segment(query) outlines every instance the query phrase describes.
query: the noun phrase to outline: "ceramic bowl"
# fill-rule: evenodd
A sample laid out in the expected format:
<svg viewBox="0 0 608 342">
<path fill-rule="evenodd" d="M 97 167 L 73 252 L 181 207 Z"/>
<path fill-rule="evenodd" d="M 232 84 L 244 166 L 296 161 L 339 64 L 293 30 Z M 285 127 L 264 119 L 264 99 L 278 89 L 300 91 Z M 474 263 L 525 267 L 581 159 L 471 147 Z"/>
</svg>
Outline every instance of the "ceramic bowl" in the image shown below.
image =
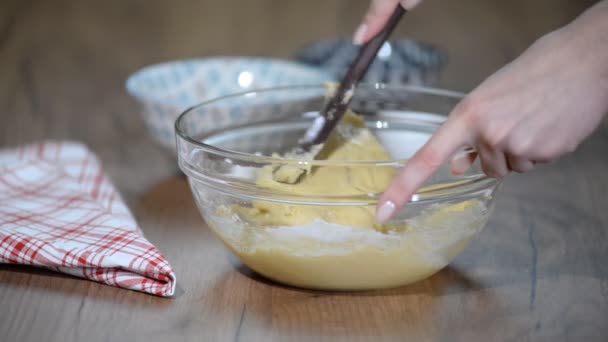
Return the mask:
<svg viewBox="0 0 608 342">
<path fill-rule="evenodd" d="M 153 139 L 171 151 L 175 152 L 174 122 L 184 110 L 203 101 L 239 92 L 289 85 L 317 84 L 336 80 L 330 73 L 315 67 L 278 59 L 250 57 L 216 57 L 212 58 L 173 61 L 144 67 L 131 75 L 126 82 L 126 88 L 129 94 L 137 99 L 143 119 Z M 222 123 L 210 118 L 203 123 L 211 130 Z M 238 123 L 237 113 L 229 113 L 225 117 L 234 123 Z M 223 110 L 229 111 L 234 110 L 229 103 L 225 103 Z"/>
</svg>

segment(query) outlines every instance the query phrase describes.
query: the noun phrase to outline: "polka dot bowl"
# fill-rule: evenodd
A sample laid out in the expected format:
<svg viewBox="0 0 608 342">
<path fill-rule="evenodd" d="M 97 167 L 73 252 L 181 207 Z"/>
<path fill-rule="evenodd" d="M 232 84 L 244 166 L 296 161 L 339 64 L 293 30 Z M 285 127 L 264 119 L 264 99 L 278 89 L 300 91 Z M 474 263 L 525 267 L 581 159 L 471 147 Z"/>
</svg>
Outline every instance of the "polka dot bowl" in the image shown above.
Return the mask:
<svg viewBox="0 0 608 342">
<path fill-rule="evenodd" d="M 317 84 L 329 81 L 335 81 L 335 76 L 318 68 L 284 60 L 258 57 L 216 57 L 208 58 L 172 61 L 145 67 L 132 74 L 126 81 L 126 91 L 138 101 L 142 116 L 151 136 L 155 141 L 171 151 L 175 152 L 174 122 L 183 111 L 204 101 L 235 93 L 273 87 Z M 202 123 L 212 130 L 224 121 L 238 121 L 243 115 L 241 106 L 236 102 L 228 102 L 224 108 L 211 119 Z"/>
</svg>

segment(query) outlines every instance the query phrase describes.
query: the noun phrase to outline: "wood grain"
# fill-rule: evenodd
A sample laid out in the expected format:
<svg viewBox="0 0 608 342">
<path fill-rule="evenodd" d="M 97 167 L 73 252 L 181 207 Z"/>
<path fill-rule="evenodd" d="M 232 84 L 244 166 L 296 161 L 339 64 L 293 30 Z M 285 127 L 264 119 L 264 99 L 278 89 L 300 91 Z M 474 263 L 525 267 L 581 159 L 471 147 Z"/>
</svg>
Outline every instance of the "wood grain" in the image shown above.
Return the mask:
<svg viewBox="0 0 608 342">
<path fill-rule="evenodd" d="M 288 57 L 305 44 L 324 37 L 351 35 L 368 1 L 187 0 L 39 1 L 3 0 L 0 4 L 0 148 L 46 138 L 82 140 L 102 158 L 105 168 L 127 200 L 148 238 L 164 252 L 178 274 L 178 290 L 174 299 L 159 298 L 36 269 L 5 265 L 0 266 L 0 341 L 316 341 L 497 341 L 606 341 L 608 329 L 608 123 L 603 126 L 572 155 L 527 174 L 508 177 L 498 200 L 497 208 L 485 231 L 453 264 L 430 279 L 400 289 L 365 293 L 336 293 L 307 291 L 276 285 L 251 273 L 229 254 L 201 221 L 184 178 L 178 175 L 174 159 L 150 141 L 134 103 L 124 92 L 123 83 L 128 74 L 144 65 L 170 59 L 216 55 L 254 55 Z M 526 1 L 472 0 L 450 1 L 429 0 L 405 18 L 395 34 L 423 40 L 444 48 L 450 59 L 439 86 L 467 91 L 518 54 L 537 37 L 570 21 L 592 1 L 551 0 Z"/>
</svg>

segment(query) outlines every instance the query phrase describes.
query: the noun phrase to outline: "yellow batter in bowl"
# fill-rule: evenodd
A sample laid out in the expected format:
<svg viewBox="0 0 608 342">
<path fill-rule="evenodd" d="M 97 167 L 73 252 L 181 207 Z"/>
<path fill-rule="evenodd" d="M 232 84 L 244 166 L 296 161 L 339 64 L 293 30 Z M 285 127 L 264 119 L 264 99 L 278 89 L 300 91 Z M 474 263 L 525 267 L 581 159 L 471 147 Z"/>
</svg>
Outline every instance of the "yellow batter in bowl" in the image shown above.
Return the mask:
<svg viewBox="0 0 608 342">
<path fill-rule="evenodd" d="M 300 175 L 302 169 L 297 167 L 274 167 L 270 165 L 261 170 L 256 183 L 263 188 L 299 195 L 343 195 L 347 196 L 372 194 L 383 191 L 390 183 L 395 174 L 395 169 L 391 167 L 357 167 L 352 165 L 341 167 L 318 167 L 310 169 L 297 183 L 284 182 L 282 178 L 292 178 L 292 174 Z M 255 201 L 252 208 L 237 208 L 243 215 L 245 219 L 261 226 L 291 226 L 309 224 L 316 220 L 356 227 L 383 229 L 375 222 L 374 207 L 334 207 L 291 205 L 266 201 Z M 335 161 L 378 161 L 391 159 L 389 154 L 365 125 L 364 121 L 352 112 L 348 112 L 320 151 L 317 159 Z M 282 173 L 277 178 L 277 171 Z"/>
<path fill-rule="evenodd" d="M 485 209 L 481 202 L 472 200 L 431 208 L 408 224 L 392 225 L 380 225 L 375 222 L 375 206 L 323 206 L 291 204 L 259 200 L 248 206 L 239 205 L 218 208 L 220 215 L 226 219 L 213 229 L 242 261 L 257 272 L 277 281 L 296 286 L 321 289 L 367 289 L 395 287 L 426 278 L 446 265 L 463 250 L 485 221 L 472 218 L 481 218 Z M 280 181 L 285 177 L 291 178 L 290 172 L 297 173 L 302 171 L 296 167 L 280 169 L 281 175 L 277 177 L 277 168 L 270 165 L 261 170 L 256 182 L 260 187 L 300 195 L 361 195 L 382 192 L 394 177 L 396 169 L 388 167 L 325 167 L 321 166 L 308 170 L 299 182 L 292 184 Z M 349 112 L 321 151 L 320 158 L 328 160 L 369 161 L 390 160 L 390 155 L 358 116 Z"/>
<path fill-rule="evenodd" d="M 312 223 L 287 226 L 259 228 L 235 219 L 234 215 L 225 215 L 233 210 L 226 208 L 221 219 L 212 221 L 211 227 L 224 242 L 244 263 L 257 272 L 278 282 L 305 288 L 336 290 L 361 290 L 387 288 L 402 286 L 426 278 L 443 268 L 460 253 L 483 227 L 487 211 L 481 201 L 469 200 L 456 204 L 435 206 L 421 214 L 405 230 L 384 232 L 373 229 L 341 224 L 329 223 L 315 218 Z"/>
</svg>

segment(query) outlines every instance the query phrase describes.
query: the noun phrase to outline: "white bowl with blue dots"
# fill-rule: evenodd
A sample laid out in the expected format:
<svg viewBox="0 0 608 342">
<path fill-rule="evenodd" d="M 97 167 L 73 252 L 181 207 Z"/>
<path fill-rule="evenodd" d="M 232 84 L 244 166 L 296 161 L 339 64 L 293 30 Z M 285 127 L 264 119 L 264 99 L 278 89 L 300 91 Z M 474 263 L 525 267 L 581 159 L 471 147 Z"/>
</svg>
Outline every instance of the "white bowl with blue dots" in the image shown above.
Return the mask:
<svg viewBox="0 0 608 342">
<path fill-rule="evenodd" d="M 174 122 L 185 109 L 207 100 L 227 95 L 251 90 L 284 86 L 320 84 L 329 81 L 335 81 L 335 76 L 319 68 L 279 59 L 256 57 L 215 57 L 208 58 L 173 61 L 144 67 L 131 75 L 126 82 L 126 91 L 138 101 L 144 121 L 153 139 L 171 151 L 175 151 Z M 240 115 L 239 103 L 233 103 L 222 116 L 224 120 L 237 120 Z M 211 131 L 217 123 L 217 117 L 204 123 Z"/>
</svg>

